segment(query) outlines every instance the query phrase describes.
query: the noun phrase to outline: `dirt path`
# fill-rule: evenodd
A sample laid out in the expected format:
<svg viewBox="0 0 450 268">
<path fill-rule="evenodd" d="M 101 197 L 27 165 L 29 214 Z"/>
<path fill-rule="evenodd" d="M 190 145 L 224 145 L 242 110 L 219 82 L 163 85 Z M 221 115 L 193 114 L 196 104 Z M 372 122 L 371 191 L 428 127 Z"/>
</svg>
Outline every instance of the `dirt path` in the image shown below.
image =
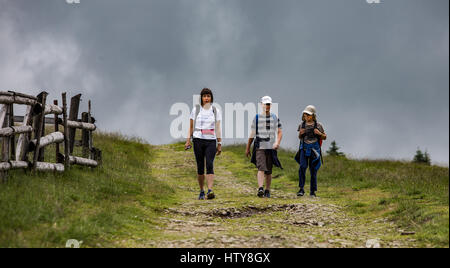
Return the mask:
<svg viewBox="0 0 450 268">
<path fill-rule="evenodd" d="M 411 246 L 412 241 L 398 239 L 398 231 L 393 224 L 382 218 L 369 220 L 351 217 L 345 213 L 344 209 L 321 198 L 297 197 L 294 192 L 272 191 L 272 199 L 256 197 L 256 181 L 248 178 L 236 178 L 227 167 L 227 163 L 234 161 L 229 154 L 223 153 L 215 169 L 216 176 L 214 188 L 217 198 L 213 200 L 197 201 L 198 187 L 195 177 L 195 163 L 192 153 L 186 152 L 173 145 L 156 146 L 157 155 L 151 164 L 153 175 L 169 184 L 176 190 L 179 201 L 176 205 L 164 210 L 164 216 L 159 219 L 161 223 L 161 235 L 156 239 L 146 242 L 144 246 L 155 247 L 379 247 L 400 247 Z"/>
</svg>

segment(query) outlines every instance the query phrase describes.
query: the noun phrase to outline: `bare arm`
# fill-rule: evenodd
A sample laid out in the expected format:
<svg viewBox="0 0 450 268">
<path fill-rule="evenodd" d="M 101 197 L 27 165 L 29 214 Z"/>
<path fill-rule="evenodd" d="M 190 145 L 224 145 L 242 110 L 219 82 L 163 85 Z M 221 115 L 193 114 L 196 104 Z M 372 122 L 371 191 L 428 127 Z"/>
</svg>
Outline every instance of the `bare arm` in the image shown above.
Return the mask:
<svg viewBox="0 0 450 268">
<path fill-rule="evenodd" d="M 190 125 L 187 139 L 185 144 L 185 148 L 186 150 L 190 148 L 188 147 L 191 147 L 191 138 L 193 134 L 193 126 L 194 122 L 191 118 L 190 120 Z"/>
<path fill-rule="evenodd" d="M 283 133 L 281 128 L 278 128 L 277 136 L 277 140 L 275 144 L 274 145 L 273 149 L 277 150 L 279 147 L 282 139 Z"/>
<path fill-rule="evenodd" d="M 315 128 L 314 133 L 319 136 L 320 136 L 320 139 L 325 140 L 326 140 L 327 136 L 326 134 L 321 132 L 320 130 L 316 129 Z"/>
<path fill-rule="evenodd" d="M 220 121 L 217 121 L 215 126 L 217 141 L 220 142 L 222 141 L 221 132 L 221 130 Z M 222 146 L 220 143 L 217 147 L 217 155 L 220 155 L 222 150 L 221 151 Z"/>
<path fill-rule="evenodd" d="M 254 140 L 254 138 L 256 134 L 254 130 L 253 129 L 250 135 L 250 139 L 249 137 L 248 142 L 246 148 L 246 156 L 249 157 L 250 153 L 250 147 Z"/>
</svg>

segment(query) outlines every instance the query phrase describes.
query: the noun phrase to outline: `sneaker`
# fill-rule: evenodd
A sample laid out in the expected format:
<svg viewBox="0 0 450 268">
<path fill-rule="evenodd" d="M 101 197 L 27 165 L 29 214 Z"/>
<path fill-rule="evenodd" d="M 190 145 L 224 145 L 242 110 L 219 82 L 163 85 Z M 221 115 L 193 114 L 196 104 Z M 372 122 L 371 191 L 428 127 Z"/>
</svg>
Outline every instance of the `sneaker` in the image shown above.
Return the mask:
<svg viewBox="0 0 450 268">
<path fill-rule="evenodd" d="M 215 198 L 215 194 L 214 193 L 210 188 L 207 193 L 207 199 L 214 199 Z"/>
<path fill-rule="evenodd" d="M 269 198 L 270 198 L 270 190 L 265 190 L 264 195 L 264 197 Z"/>
<path fill-rule="evenodd" d="M 258 191 L 257 197 L 258 196 L 259 197 L 263 197 L 264 195 L 264 191 L 263 187 L 260 187 Z"/>
<path fill-rule="evenodd" d="M 304 196 L 305 193 L 303 188 L 302 188 L 298 191 L 297 196 Z"/>
<path fill-rule="evenodd" d="M 316 197 L 316 196 L 315 192 L 310 192 L 310 197 Z"/>
<path fill-rule="evenodd" d="M 205 200 L 205 192 L 203 191 L 201 191 L 199 195 L 198 200 Z"/>
</svg>

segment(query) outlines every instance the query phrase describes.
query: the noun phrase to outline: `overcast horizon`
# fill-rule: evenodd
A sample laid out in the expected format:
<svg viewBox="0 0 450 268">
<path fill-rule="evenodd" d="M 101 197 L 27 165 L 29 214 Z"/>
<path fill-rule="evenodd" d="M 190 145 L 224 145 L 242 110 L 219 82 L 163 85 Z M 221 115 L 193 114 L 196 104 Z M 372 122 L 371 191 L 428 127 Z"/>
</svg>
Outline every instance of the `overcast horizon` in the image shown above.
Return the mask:
<svg viewBox="0 0 450 268">
<path fill-rule="evenodd" d="M 353 158 L 412 160 L 417 148 L 429 152 L 433 164 L 449 166 L 449 0 L 383 0 L 378 4 L 368 4 L 366 0 L 155 0 L 149 1 L 81 0 L 79 4 L 69 4 L 64 0 L 0 0 L 0 91 L 12 90 L 35 95 L 44 90 L 50 93 L 49 99 L 61 99 L 61 92 L 67 92 L 69 97 L 82 93 L 82 110 L 86 110 L 87 100 L 92 100 L 94 116 L 100 129 L 140 137 L 154 145 L 173 142 L 170 132 L 171 122 L 178 117 L 169 114 L 173 103 L 187 103 L 192 108 L 192 95 L 199 94 L 203 87 L 211 87 L 216 102 L 223 107 L 225 103 L 255 103 L 261 96 L 270 95 L 279 106 L 279 117 L 283 125 L 283 148 L 294 149 L 298 146 L 297 130 L 301 112 L 309 103 L 317 106 L 318 120 L 323 124 L 328 137 L 324 144 L 324 152 L 334 139 L 342 151 Z M 244 140 L 225 140 L 228 144 Z"/>
</svg>

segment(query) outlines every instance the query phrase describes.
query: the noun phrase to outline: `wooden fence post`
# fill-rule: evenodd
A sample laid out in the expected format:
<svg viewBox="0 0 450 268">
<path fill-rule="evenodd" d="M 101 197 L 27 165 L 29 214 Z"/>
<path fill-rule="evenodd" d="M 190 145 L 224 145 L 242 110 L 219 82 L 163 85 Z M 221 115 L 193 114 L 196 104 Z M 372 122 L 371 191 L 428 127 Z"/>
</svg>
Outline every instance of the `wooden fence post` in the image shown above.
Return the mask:
<svg viewBox="0 0 450 268">
<path fill-rule="evenodd" d="M 20 134 L 18 139 L 16 153 L 16 161 L 26 161 L 27 159 L 27 153 L 28 153 L 27 149 L 28 141 L 32 138 L 30 137 L 31 133 L 31 132 L 28 133 Z M 33 115 L 33 111 L 34 109 L 32 105 L 28 105 L 25 116 L 24 117 L 22 123 L 25 126 L 32 126 Z"/>
<path fill-rule="evenodd" d="M 10 138 L 10 158 L 8 159 L 15 159 L 16 157 L 15 139 L 15 135 L 12 135 Z M 10 110 L 9 119 L 10 121 L 9 126 L 14 126 L 14 110 L 13 103 L 11 103 L 10 106 Z"/>
<path fill-rule="evenodd" d="M 59 130 L 59 124 L 58 120 L 59 118 L 58 114 L 55 113 L 54 118 L 54 124 L 55 130 L 53 131 L 58 132 Z M 59 143 L 56 143 L 55 146 L 56 147 L 55 152 L 55 158 L 57 162 L 58 160 L 58 156 L 60 152 L 60 147 Z M 54 105 L 58 106 L 58 100 L 54 100 Z"/>
<path fill-rule="evenodd" d="M 82 129 L 82 152 L 83 158 L 88 158 L 89 156 L 89 130 Z M 87 112 L 83 112 L 82 115 L 82 122 L 84 122 L 88 123 L 88 117 L 89 117 Z"/>
<path fill-rule="evenodd" d="M 71 98 L 70 111 L 69 116 L 69 120 L 73 121 L 77 121 L 78 120 L 78 116 L 79 106 L 81 98 L 81 94 L 79 94 Z M 70 152 L 72 155 L 74 148 L 76 133 L 76 128 L 70 128 L 69 131 L 69 144 Z"/>
<path fill-rule="evenodd" d="M 63 109 L 63 116 L 64 134 L 64 138 L 65 136 L 64 143 L 64 147 L 65 157 L 64 161 L 65 169 L 71 168 L 70 167 L 70 160 L 69 155 L 70 157 L 69 148 L 69 133 L 67 123 L 68 118 L 67 117 L 67 106 L 66 93 L 62 93 Z"/>
<path fill-rule="evenodd" d="M 88 132 L 89 134 L 88 140 L 89 144 L 88 148 L 89 150 L 89 159 L 94 159 L 92 150 L 93 146 L 93 132 L 91 131 Z M 92 122 L 91 109 L 91 100 L 89 100 L 88 103 L 88 122 L 90 123 L 94 123 Z"/>
<path fill-rule="evenodd" d="M 2 162 L 9 162 L 10 158 L 9 157 L 10 136 L 6 136 L 8 137 L 2 137 Z M 2 114 L 3 122 L 1 126 L 3 128 L 9 127 L 10 125 L 10 106 L 12 105 L 6 104 L 3 105 Z M 8 175 L 8 171 L 7 170 L 1 172 L 1 178 L 3 183 L 7 181 Z"/>
<path fill-rule="evenodd" d="M 33 170 L 36 170 L 37 163 L 40 158 L 40 154 L 42 151 L 42 159 L 43 157 L 43 150 L 39 150 L 40 141 L 43 129 L 45 126 L 45 109 L 43 109 L 40 115 L 35 116 L 35 123 L 34 121 L 35 132 L 36 146 L 37 150 L 35 150 L 34 154 L 33 163 L 33 167 L 32 165 Z M 48 93 L 44 91 L 45 92 L 41 92 L 38 96 L 38 100 L 42 105 L 44 108 L 46 104 L 46 100 Z"/>
</svg>

